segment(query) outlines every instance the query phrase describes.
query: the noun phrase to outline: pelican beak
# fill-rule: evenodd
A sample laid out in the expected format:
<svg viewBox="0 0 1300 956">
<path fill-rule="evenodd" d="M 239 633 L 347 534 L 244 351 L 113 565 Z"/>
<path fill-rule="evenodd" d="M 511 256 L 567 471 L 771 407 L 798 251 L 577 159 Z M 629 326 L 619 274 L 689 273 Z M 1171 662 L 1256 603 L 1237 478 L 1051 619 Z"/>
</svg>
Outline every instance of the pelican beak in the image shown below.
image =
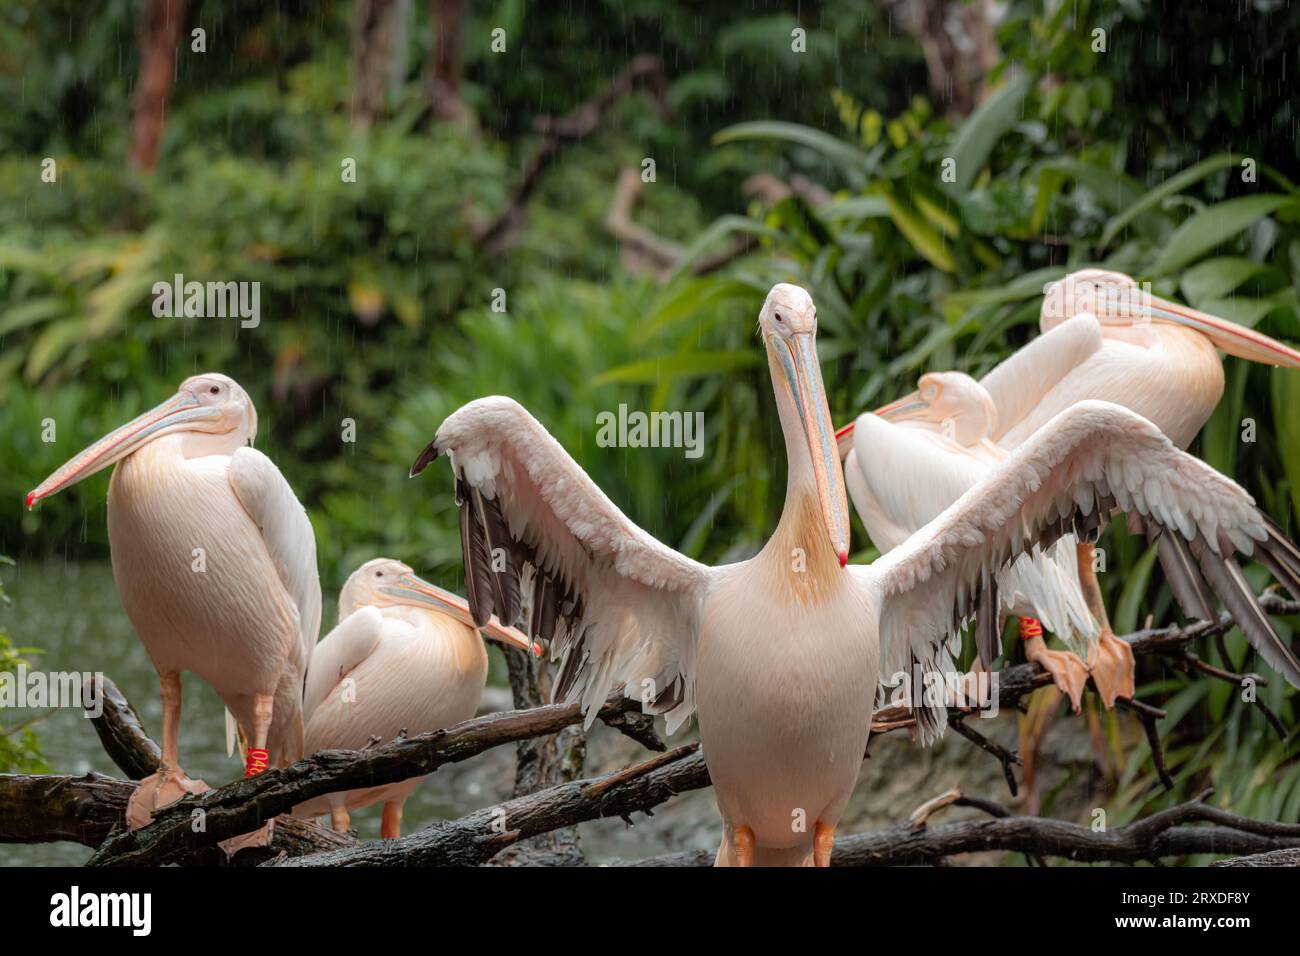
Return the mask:
<svg viewBox="0 0 1300 956">
<path fill-rule="evenodd" d="M 930 407 L 931 403 L 922 398 L 919 390 L 875 410 L 876 415 L 889 421 L 899 421 L 917 417 L 923 415 Z"/>
<path fill-rule="evenodd" d="M 847 564 L 849 533 L 847 498 L 836 435 L 831 421 L 813 333 L 805 332 L 791 336 L 788 341 L 777 334 L 771 337 L 807 441 L 820 507 L 831 545 L 842 568 Z"/>
<path fill-rule="evenodd" d="M 1101 304 L 1101 308 L 1111 315 L 1121 315 L 1127 318 L 1144 317 L 1154 321 L 1163 321 L 1184 326 L 1202 333 L 1218 348 L 1236 357 L 1268 365 L 1300 368 L 1300 352 L 1268 336 L 1236 323 L 1154 296 L 1145 296 L 1132 303 L 1127 296 Z"/>
<path fill-rule="evenodd" d="M 34 503 L 86 478 L 125 458 L 155 438 L 177 426 L 200 420 L 218 420 L 222 413 L 219 407 L 200 404 L 196 396 L 188 391 L 181 391 L 161 404 L 113 431 L 79 453 L 59 468 L 26 496 L 27 508 L 32 508 Z"/>
<path fill-rule="evenodd" d="M 453 618 L 470 627 L 475 627 L 467 602 L 458 596 L 426 581 L 411 572 L 401 576 L 395 585 L 380 587 L 380 591 L 405 603 L 421 607 L 430 607 Z M 489 638 L 518 647 L 539 657 L 544 653 L 541 645 L 532 641 L 521 631 L 501 624 L 494 614 L 480 631 Z"/>
</svg>

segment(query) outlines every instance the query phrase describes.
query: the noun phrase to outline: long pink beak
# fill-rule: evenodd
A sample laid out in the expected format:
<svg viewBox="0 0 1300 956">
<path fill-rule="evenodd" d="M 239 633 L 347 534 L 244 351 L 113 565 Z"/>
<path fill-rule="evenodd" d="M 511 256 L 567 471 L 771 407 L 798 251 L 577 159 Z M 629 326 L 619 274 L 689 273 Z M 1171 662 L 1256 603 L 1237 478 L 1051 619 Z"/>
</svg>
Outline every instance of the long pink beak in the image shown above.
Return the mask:
<svg viewBox="0 0 1300 956">
<path fill-rule="evenodd" d="M 86 478 L 125 458 L 151 440 L 176 426 L 199 420 L 214 420 L 220 417 L 220 410 L 213 406 L 200 405 L 197 398 L 189 392 L 182 391 L 110 433 L 80 452 L 59 468 L 26 496 L 26 505 L 30 510 L 34 503 Z"/>
<path fill-rule="evenodd" d="M 395 585 L 379 588 L 386 594 L 417 605 L 431 607 L 475 629 L 470 609 L 466 600 L 427 581 L 414 574 L 404 574 Z M 476 628 L 489 638 L 521 648 L 539 657 L 544 653 L 540 643 L 535 643 L 517 628 L 503 625 L 494 614 L 481 629 Z"/>
<path fill-rule="evenodd" d="M 792 337 L 789 342 L 778 336 L 771 337 L 775 353 L 782 366 L 808 445 L 818 498 L 829 539 L 842 567 L 847 564 L 849 532 L 847 496 L 834 433 L 812 333 L 803 333 Z"/>
<path fill-rule="evenodd" d="M 1262 333 L 1222 318 L 1154 296 L 1144 297 L 1119 296 L 1112 298 L 1098 296 L 1095 306 L 1099 311 L 1097 317 L 1103 321 L 1121 319 L 1128 321 L 1143 317 L 1178 324 L 1204 334 L 1217 347 L 1234 356 L 1267 365 L 1300 368 L 1300 352 Z"/>
<path fill-rule="evenodd" d="M 922 399 L 918 390 L 875 410 L 874 414 L 887 420 L 894 421 L 903 420 L 921 413 L 930 408 L 930 403 Z M 835 434 L 839 457 L 842 462 L 852 449 L 856 420 L 840 428 Z"/>
</svg>

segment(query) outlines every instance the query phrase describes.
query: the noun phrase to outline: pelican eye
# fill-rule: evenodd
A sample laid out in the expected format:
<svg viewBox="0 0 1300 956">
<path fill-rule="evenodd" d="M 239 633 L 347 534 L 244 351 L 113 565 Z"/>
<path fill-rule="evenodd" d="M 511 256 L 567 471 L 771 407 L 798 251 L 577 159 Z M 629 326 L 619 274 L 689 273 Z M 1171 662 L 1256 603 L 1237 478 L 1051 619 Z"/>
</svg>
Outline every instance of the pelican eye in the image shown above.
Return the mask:
<svg viewBox="0 0 1300 956">
<path fill-rule="evenodd" d="M 783 322 L 783 318 L 779 312 L 774 312 L 774 317 L 777 322 Z"/>
<path fill-rule="evenodd" d="M 211 394 L 219 394 L 220 390 L 220 386 L 216 385 L 212 385 L 209 390 Z"/>
</svg>

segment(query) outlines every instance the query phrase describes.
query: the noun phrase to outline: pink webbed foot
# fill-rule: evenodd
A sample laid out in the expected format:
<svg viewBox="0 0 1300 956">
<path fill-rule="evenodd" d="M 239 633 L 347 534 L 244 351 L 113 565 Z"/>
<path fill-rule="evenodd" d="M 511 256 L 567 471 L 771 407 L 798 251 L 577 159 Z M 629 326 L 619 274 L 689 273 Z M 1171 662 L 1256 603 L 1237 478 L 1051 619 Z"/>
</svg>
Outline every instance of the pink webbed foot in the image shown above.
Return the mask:
<svg viewBox="0 0 1300 956">
<path fill-rule="evenodd" d="M 1110 710 L 1118 698 L 1132 698 L 1135 692 L 1135 660 L 1130 644 L 1104 629 L 1096 646 L 1090 655 L 1089 662 L 1093 682 L 1105 707 Z"/>
<path fill-rule="evenodd" d="M 138 829 L 150 823 L 157 811 L 190 795 L 203 793 L 212 788 L 201 780 L 190 779 L 180 768 L 163 769 L 141 780 L 138 786 L 129 799 L 125 815 L 129 829 Z"/>
</svg>

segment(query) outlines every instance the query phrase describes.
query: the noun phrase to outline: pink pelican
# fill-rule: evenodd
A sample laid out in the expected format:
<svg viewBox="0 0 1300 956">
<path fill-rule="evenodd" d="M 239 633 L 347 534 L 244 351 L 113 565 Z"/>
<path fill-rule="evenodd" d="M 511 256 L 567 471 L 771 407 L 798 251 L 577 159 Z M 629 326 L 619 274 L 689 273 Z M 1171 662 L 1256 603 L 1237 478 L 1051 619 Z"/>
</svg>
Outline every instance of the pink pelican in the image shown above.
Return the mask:
<svg viewBox="0 0 1300 956">
<path fill-rule="evenodd" d="M 178 760 L 182 672 L 193 672 L 215 689 L 249 743 L 245 775 L 297 759 L 303 754 L 302 686 L 320 626 L 321 600 L 312 525 L 289 485 L 268 457 L 248 446 L 257 430 L 257 414 L 245 390 L 224 374 L 207 373 L 187 378 L 173 397 L 110 433 L 69 460 L 27 496 L 27 506 L 116 463 L 109 487 L 107 517 L 114 577 L 124 606 L 159 676 L 163 713 L 161 767 L 138 786 L 127 809 L 132 826 L 144 825 L 158 808 L 207 787 L 183 773 Z"/>
<path fill-rule="evenodd" d="M 788 478 L 785 504 L 774 534 L 754 559 L 711 568 L 677 553 L 631 523 L 537 421 L 509 397 L 479 398 L 451 414 L 410 469 L 414 476 L 445 452 L 451 461 L 460 516 L 468 601 L 476 624 L 495 614 L 513 625 L 528 604 L 526 634 L 552 643 L 556 699 L 581 703 L 589 725 L 609 690 L 620 685 L 649 712 L 665 714 L 671 734 L 694 712 L 725 830 L 716 862 L 723 865 L 829 865 L 836 825 L 859 775 L 880 675 L 912 685 L 912 700 L 922 741 L 935 739 L 945 726 L 944 694 L 930 689 L 948 683 L 953 667 L 949 651 L 964 621 L 979 610 L 977 630 L 996 626 L 996 574 L 1026 548 L 1048 548 L 1062 533 L 1096 534 L 1116 501 L 1154 527 L 1189 536 L 1214 582 L 1237 573 L 1232 551 L 1268 552 L 1300 591 L 1300 554 L 1270 537 L 1249 496 L 1235 483 L 1175 448 L 1152 424 L 1125 408 L 1100 401 L 1074 405 L 1035 434 L 909 539 L 869 566 L 848 566 L 848 503 L 816 351 L 816 311 L 807 291 L 782 283 L 771 289 L 759 317 L 786 447 Z"/>
<path fill-rule="evenodd" d="M 465 600 L 417 577 L 407 564 L 379 557 L 364 564 L 349 577 L 339 598 L 339 625 L 317 645 L 307 677 L 304 702 L 306 753 L 329 749 L 363 749 L 375 738 L 388 742 L 403 732 L 413 734 L 439 730 L 475 716 L 488 672 L 488 657 Z M 382 837 L 399 837 L 404 803 L 424 778 L 417 777 L 389 785 L 326 795 L 297 806 L 293 814 L 307 819 L 329 812 L 333 829 L 345 833 L 350 827 L 349 812 L 382 801 Z M 543 651 L 516 628 L 504 627 L 493 617 L 482 629 L 485 636 L 539 654 Z"/>
<path fill-rule="evenodd" d="M 937 516 L 1009 454 L 990 440 L 998 417 L 988 393 L 975 380 L 958 371 L 923 374 L 915 393 L 872 414 L 865 414 L 837 434 L 849 494 L 873 542 L 883 554 L 904 543 L 916 531 Z M 997 586 L 1003 609 L 1020 617 L 1020 629 L 1027 659 L 1038 662 L 1068 697 L 1077 713 L 1090 670 L 1083 661 L 1098 629 L 1080 588 L 1073 544 L 1063 539 L 1046 552 L 1022 555 L 998 576 Z M 1066 641 L 1071 650 L 1064 653 L 1047 649 L 1038 618 Z M 1000 651 L 996 646 L 981 648 L 976 666 L 988 666 Z M 995 637 L 1002 631 L 999 626 L 989 635 Z"/>
<path fill-rule="evenodd" d="M 1063 409 L 1085 399 L 1099 399 L 1125 406 L 1154 423 L 1177 447 L 1185 449 L 1212 414 L 1224 392 L 1224 373 L 1216 348 L 1236 357 L 1276 366 L 1300 369 L 1300 352 L 1257 331 L 1152 295 L 1123 273 L 1091 269 L 1076 272 L 1047 288 L 1040 316 L 1042 335 L 1001 363 L 981 381 L 997 410 L 997 426 L 991 438 L 1004 448 L 1014 449 Z M 1103 627 L 1097 644 L 1094 680 L 1108 694 L 1133 695 L 1135 662 L 1126 643 L 1114 637 L 1096 582 L 1094 547 L 1086 543 L 1078 545 L 1078 564 L 1089 606 Z M 1177 535 L 1155 536 L 1160 559 L 1179 604 L 1189 617 L 1212 618 L 1215 613 L 1203 590 L 1194 585 L 1195 559 Z M 1255 646 L 1275 648 L 1281 642 L 1263 614 L 1246 614 L 1246 594 L 1238 587 L 1234 614 L 1243 630 L 1253 630 Z"/>
</svg>

